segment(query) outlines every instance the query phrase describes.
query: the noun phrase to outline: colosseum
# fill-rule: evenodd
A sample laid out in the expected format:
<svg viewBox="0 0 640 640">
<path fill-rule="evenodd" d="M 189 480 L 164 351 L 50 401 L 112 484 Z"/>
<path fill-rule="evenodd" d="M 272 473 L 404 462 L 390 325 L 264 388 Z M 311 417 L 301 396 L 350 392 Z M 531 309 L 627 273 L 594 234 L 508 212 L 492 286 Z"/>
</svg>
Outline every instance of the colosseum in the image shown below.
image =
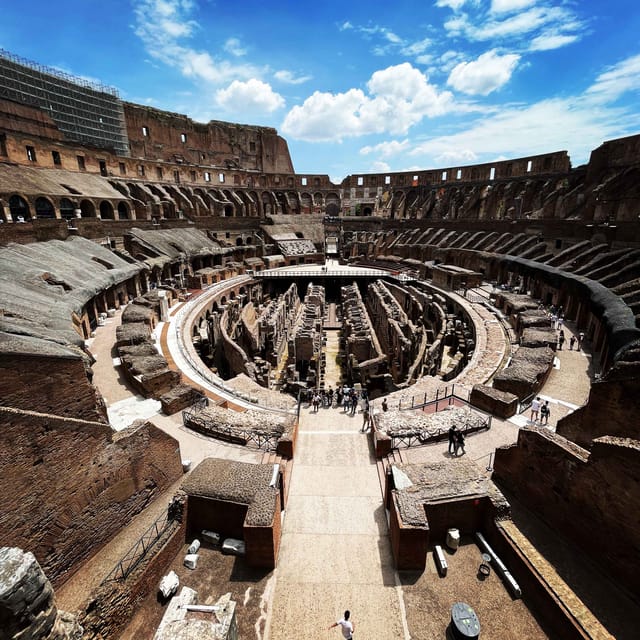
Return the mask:
<svg viewBox="0 0 640 640">
<path fill-rule="evenodd" d="M 215 121 L 200 123 L 182 115 L 120 100 L 116 90 L 59 73 L 3 53 L 0 57 L 0 489 L 0 639 L 246 639 L 325 638 L 337 612 L 350 608 L 359 637 L 536 639 L 638 638 L 640 582 L 640 135 L 602 142 L 583 166 L 573 167 L 565 150 L 471 166 L 449 166 L 410 172 L 350 175 L 336 185 L 325 175 L 296 174 L 286 141 L 272 128 Z"/>
</svg>

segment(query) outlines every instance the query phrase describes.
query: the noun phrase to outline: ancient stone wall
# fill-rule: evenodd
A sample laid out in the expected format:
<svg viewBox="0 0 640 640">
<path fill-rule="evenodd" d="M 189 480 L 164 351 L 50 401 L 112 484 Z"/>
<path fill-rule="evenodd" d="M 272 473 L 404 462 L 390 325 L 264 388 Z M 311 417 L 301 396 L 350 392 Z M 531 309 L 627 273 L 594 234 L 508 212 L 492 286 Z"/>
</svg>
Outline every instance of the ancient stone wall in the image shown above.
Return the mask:
<svg viewBox="0 0 640 640">
<path fill-rule="evenodd" d="M 132 156 L 153 160 L 159 159 L 192 165 L 205 165 L 235 169 L 246 169 L 268 173 L 286 172 L 293 173 L 293 167 L 286 143 L 277 133 L 275 129 L 217 121 L 211 121 L 206 124 L 195 122 L 186 116 L 125 102 L 125 117 Z"/>
<path fill-rule="evenodd" d="M 7 544 L 31 550 L 53 583 L 61 584 L 87 559 L 182 474 L 178 442 L 149 423 L 138 424 L 116 434 L 105 424 L 59 417 L 40 413 L 0 408 L 0 453 L 3 472 L 0 476 L 0 490 L 5 497 L 0 520 L 0 539 Z"/>
<path fill-rule="evenodd" d="M 636 440 L 606 437 L 595 440 L 592 445 L 591 453 L 545 428 L 522 428 L 519 433 L 517 445 L 496 449 L 493 478 L 500 485 L 509 489 L 528 507 L 540 515 L 550 526 L 579 546 L 592 560 L 634 593 L 640 592 L 640 577 L 636 570 L 637 550 L 640 546 L 640 524 L 628 515 L 640 511 L 640 443 Z"/>
<path fill-rule="evenodd" d="M 0 402 L 5 406 L 48 414 L 91 421 L 106 422 L 106 411 L 101 397 L 94 386 L 89 382 L 88 374 L 90 371 L 87 359 L 79 354 L 75 357 L 59 357 L 21 353 L 21 354 L 0 354 Z"/>
</svg>

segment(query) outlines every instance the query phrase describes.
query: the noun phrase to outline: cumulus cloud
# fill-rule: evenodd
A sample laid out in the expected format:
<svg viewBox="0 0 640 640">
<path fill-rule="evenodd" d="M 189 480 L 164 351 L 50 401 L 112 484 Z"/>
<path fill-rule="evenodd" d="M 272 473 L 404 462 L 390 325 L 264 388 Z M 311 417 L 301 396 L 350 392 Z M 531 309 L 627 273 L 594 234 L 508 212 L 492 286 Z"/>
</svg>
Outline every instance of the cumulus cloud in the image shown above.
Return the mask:
<svg viewBox="0 0 640 640">
<path fill-rule="evenodd" d="M 227 88 L 218 90 L 215 95 L 216 103 L 227 111 L 258 112 L 262 112 L 271 113 L 284 106 L 285 102 L 282 96 L 272 90 L 270 85 L 259 80 L 251 79 L 245 82 L 234 80 Z"/>
<path fill-rule="evenodd" d="M 288 70 L 279 70 L 274 73 L 274 78 L 283 83 L 288 84 L 294 85 L 301 84 L 307 82 L 312 79 L 312 75 L 301 76 L 297 76 L 292 72 Z"/>
<path fill-rule="evenodd" d="M 437 0 L 436 6 L 443 8 L 447 7 L 455 11 L 459 10 L 461 8 L 465 5 L 466 0 Z"/>
<path fill-rule="evenodd" d="M 337 94 L 316 92 L 300 105 L 294 106 L 286 116 L 281 128 L 284 134 L 299 139 L 310 141 L 335 141 L 372 133 L 406 134 L 409 128 L 419 122 L 425 117 L 433 117 L 443 114 L 454 107 L 453 95 L 449 91 L 440 92 L 430 83 L 425 75 L 408 63 L 404 63 L 374 72 L 367 84 L 368 94 L 358 88 Z"/>
<path fill-rule="evenodd" d="M 508 82 L 520 59 L 520 55 L 512 54 L 499 55 L 494 49 L 482 54 L 474 61 L 460 63 L 454 67 L 449 76 L 447 84 L 464 93 L 472 95 L 487 95 L 503 86 Z"/>
<path fill-rule="evenodd" d="M 577 34 L 567 35 L 551 33 L 546 33 L 532 39 L 529 49 L 531 51 L 544 51 L 557 49 L 570 44 L 579 40 L 579 36 Z"/>
<path fill-rule="evenodd" d="M 370 166 L 370 171 L 374 173 L 384 173 L 389 172 L 390 166 L 386 162 L 380 161 L 374 161 Z"/>
</svg>

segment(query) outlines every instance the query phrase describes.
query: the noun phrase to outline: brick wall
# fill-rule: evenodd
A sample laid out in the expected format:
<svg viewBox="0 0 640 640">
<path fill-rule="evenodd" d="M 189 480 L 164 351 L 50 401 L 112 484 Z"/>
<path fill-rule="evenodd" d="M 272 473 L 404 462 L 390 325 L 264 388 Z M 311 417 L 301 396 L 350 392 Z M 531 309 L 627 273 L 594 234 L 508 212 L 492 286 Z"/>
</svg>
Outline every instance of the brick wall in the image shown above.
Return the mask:
<svg viewBox="0 0 640 640">
<path fill-rule="evenodd" d="M 3 508 L 0 514 L 0 538 L 6 544 L 32 551 L 55 586 L 61 584 L 89 557 L 126 525 L 167 487 L 183 475 L 178 442 L 147 422 L 115 434 L 108 425 L 0 407 L 0 421 L 3 425 L 0 435 L 0 491 L 3 496 Z"/>
<path fill-rule="evenodd" d="M 605 437 L 595 440 L 590 453 L 549 430 L 534 428 L 520 429 L 517 445 L 496 449 L 493 480 L 512 491 L 528 508 L 534 511 L 559 533 L 570 539 L 609 574 L 623 584 L 633 593 L 640 593 L 640 576 L 636 570 L 638 549 L 640 549 L 640 522 L 629 514 L 640 514 L 640 444 L 635 440 Z"/>
</svg>

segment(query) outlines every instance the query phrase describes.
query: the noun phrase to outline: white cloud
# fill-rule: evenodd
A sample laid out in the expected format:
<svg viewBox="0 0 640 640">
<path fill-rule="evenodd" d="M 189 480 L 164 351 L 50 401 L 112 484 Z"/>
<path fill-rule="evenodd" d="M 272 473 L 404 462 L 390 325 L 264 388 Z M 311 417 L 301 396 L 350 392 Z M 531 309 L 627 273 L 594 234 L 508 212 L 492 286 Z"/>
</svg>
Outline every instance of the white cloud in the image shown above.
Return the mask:
<svg viewBox="0 0 640 640">
<path fill-rule="evenodd" d="M 149 54 L 155 59 L 171 67 L 178 68 L 185 76 L 213 84 L 222 84 L 237 79 L 247 79 L 264 75 L 266 69 L 248 64 L 237 64 L 224 59 L 216 58 L 206 51 L 196 50 L 183 42 L 189 38 L 199 29 L 198 23 L 191 16 L 196 4 L 191 0 L 139 0 L 134 9 L 136 18 L 135 33 L 142 41 Z M 225 48 L 235 50 L 234 55 L 240 55 L 241 49 L 237 40 L 232 38 L 226 41 Z"/>
<path fill-rule="evenodd" d="M 270 85 L 259 80 L 251 79 L 245 82 L 234 80 L 227 88 L 218 90 L 215 95 L 217 104 L 228 111 L 233 111 L 270 113 L 284 106 L 285 102 L 284 98 L 273 90 Z"/>
<path fill-rule="evenodd" d="M 456 133 L 435 137 L 418 145 L 410 151 L 408 155 L 422 158 L 425 166 L 433 165 L 437 158 L 454 157 L 449 154 L 473 154 L 473 162 L 477 158 L 518 157 L 571 148 L 572 158 L 586 161 L 594 143 L 624 135 L 627 130 L 640 124 L 640 117 L 629 113 L 621 108 L 598 107 L 593 101 L 579 97 L 563 99 L 550 99 L 526 106 L 506 106 L 493 116 L 476 120 L 467 128 Z"/>
<path fill-rule="evenodd" d="M 446 7 L 450 8 L 455 11 L 459 10 L 465 4 L 466 0 L 437 0 L 436 6 L 442 8 Z"/>
<path fill-rule="evenodd" d="M 352 24 L 348 21 L 346 21 L 337 27 L 341 31 L 349 30 L 354 28 Z"/>
<path fill-rule="evenodd" d="M 598 76 L 594 84 L 589 87 L 586 94 L 589 98 L 599 102 L 605 101 L 610 102 L 617 100 L 623 94 L 629 91 L 638 91 L 640 88 L 640 54 L 632 56 L 609 68 Z"/>
<path fill-rule="evenodd" d="M 274 77 L 279 81 L 286 84 L 290 84 L 295 85 L 304 83 L 312 79 L 312 76 L 309 75 L 305 76 L 297 76 L 292 72 L 288 70 L 282 70 L 274 72 Z"/>
<path fill-rule="evenodd" d="M 484 21 L 476 17 L 472 19 L 466 14 L 456 15 L 445 22 L 445 29 L 453 35 L 463 35 L 473 41 L 483 41 L 504 38 L 525 36 L 545 27 L 549 27 L 559 30 L 569 29 L 574 30 L 582 28 L 582 24 L 577 20 L 571 11 L 563 7 L 555 7 L 541 6 L 531 8 L 501 20 L 493 18 Z"/>
<path fill-rule="evenodd" d="M 522 9 L 530 5 L 535 4 L 536 0 L 492 0 L 491 5 L 491 12 L 495 13 L 510 12 Z"/>
<path fill-rule="evenodd" d="M 408 138 L 400 141 L 395 140 L 383 142 L 376 145 L 362 147 L 359 152 L 362 155 L 377 155 L 378 157 L 387 158 L 401 154 L 408 150 L 410 146 Z"/>
<path fill-rule="evenodd" d="M 389 132 L 393 134 L 406 134 L 409 128 L 427 117 L 441 115 L 454 108 L 453 96 L 449 91 L 439 92 L 435 86 L 429 83 L 427 77 L 408 63 L 404 63 L 375 72 L 367 84 L 368 94 L 359 89 L 351 89 L 345 92 L 336 94 L 316 92 L 300 105 L 294 106 L 286 116 L 281 128 L 284 134 L 294 138 L 312 141 L 339 141 L 346 137 L 353 137 L 373 133 Z"/>
<path fill-rule="evenodd" d="M 435 158 L 437 164 L 441 166 L 449 166 L 457 164 L 465 164 L 477 162 L 478 157 L 472 150 L 461 148 L 458 149 L 446 151 L 442 153 Z"/>
<path fill-rule="evenodd" d="M 529 47 L 529 51 L 545 51 L 560 48 L 578 40 L 579 36 L 575 34 L 569 35 L 547 33 L 533 38 Z"/>
<path fill-rule="evenodd" d="M 520 59 L 520 55 L 512 54 L 499 55 L 494 49 L 482 54 L 474 61 L 460 63 L 454 67 L 448 79 L 447 84 L 462 92 L 472 95 L 487 95 L 501 87 L 508 82 Z"/>
<path fill-rule="evenodd" d="M 237 38 L 233 37 L 228 39 L 227 39 L 224 45 L 224 50 L 229 53 L 237 57 L 245 56 L 248 50 L 242 46 L 240 40 Z"/>
</svg>

